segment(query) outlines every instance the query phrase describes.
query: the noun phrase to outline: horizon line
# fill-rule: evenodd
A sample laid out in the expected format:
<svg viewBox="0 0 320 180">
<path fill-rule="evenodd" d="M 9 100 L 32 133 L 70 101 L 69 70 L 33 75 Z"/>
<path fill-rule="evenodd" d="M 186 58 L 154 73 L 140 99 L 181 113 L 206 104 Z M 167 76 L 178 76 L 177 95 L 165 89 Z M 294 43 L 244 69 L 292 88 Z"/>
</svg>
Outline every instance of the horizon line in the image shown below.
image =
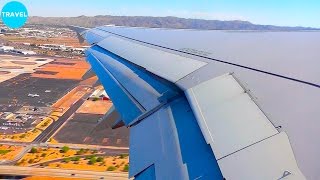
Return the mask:
<svg viewBox="0 0 320 180">
<path fill-rule="evenodd" d="M 139 15 L 98 15 L 90 16 L 86 15 L 70 16 L 43 16 L 36 15 L 32 16 L 28 16 L 32 18 L 32 17 L 51 18 L 68 18 L 87 17 L 93 17 L 102 16 L 121 17 L 143 17 L 162 18 L 176 18 L 181 19 L 196 20 L 213 21 L 232 22 L 237 22 L 235 21 L 243 22 L 247 22 L 253 25 L 272 26 L 281 27 L 300 28 L 308 28 L 316 30 L 320 30 L 320 27 L 303 26 L 295 25 L 292 26 L 288 25 L 280 25 L 266 24 L 254 23 L 248 20 L 242 20 L 238 19 L 230 20 L 210 19 L 200 18 L 192 18 L 173 16 L 157 16 Z"/>
</svg>

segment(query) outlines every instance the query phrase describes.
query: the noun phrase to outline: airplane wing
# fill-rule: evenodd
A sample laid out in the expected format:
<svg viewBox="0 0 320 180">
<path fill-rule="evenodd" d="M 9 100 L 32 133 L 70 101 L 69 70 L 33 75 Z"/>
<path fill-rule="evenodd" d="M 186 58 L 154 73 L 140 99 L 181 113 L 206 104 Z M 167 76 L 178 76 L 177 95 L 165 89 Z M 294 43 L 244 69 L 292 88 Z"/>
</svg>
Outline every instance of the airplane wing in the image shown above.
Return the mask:
<svg viewBox="0 0 320 180">
<path fill-rule="evenodd" d="M 146 179 L 200 179 L 209 180 L 214 179 L 241 180 L 320 179 L 320 142 L 318 138 L 320 127 L 319 112 L 320 92 L 319 49 L 320 33 L 312 32 L 260 32 L 177 30 L 117 27 L 111 26 L 102 26 L 82 32 L 82 37 L 93 46 L 86 51 L 86 57 L 108 93 L 121 117 L 114 127 L 125 126 L 130 128 L 130 163 L 129 178 L 133 177 L 137 180 Z"/>
</svg>

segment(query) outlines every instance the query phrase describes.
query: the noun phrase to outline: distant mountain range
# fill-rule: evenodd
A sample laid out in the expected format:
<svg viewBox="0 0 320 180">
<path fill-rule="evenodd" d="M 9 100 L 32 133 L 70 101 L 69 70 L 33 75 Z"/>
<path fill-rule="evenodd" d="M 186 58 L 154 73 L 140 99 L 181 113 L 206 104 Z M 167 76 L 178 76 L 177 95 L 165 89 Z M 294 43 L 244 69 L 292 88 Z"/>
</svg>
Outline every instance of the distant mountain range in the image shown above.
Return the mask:
<svg viewBox="0 0 320 180">
<path fill-rule="evenodd" d="M 72 25 L 86 27 L 95 27 L 105 25 L 114 25 L 121 26 L 140 27 L 163 28 L 193 29 L 212 30 L 260 30 L 283 31 L 313 30 L 320 30 L 315 28 L 305 27 L 288 27 L 284 26 L 262 25 L 257 25 L 247 21 L 234 20 L 234 21 L 207 20 L 197 19 L 189 19 L 173 17 L 159 17 L 137 16 L 111 16 L 107 15 L 105 16 L 98 16 L 90 17 L 86 16 L 72 17 L 43 17 L 33 16 L 28 19 L 29 24 L 35 24 L 58 25 Z"/>
</svg>

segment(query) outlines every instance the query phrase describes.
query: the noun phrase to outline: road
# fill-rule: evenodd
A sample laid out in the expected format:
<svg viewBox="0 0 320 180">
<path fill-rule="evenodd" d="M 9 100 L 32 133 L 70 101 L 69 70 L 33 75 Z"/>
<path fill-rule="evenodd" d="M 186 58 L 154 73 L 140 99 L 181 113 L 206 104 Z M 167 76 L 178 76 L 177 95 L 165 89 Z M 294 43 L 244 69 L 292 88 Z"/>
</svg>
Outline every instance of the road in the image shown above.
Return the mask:
<svg viewBox="0 0 320 180">
<path fill-rule="evenodd" d="M 14 171 L 12 166 L 0 166 L 0 171 L 2 175 L 7 175 L 11 176 L 18 175 L 30 176 L 59 177 L 69 177 L 83 179 L 98 179 L 119 180 L 127 180 L 128 178 L 128 174 L 126 173 L 101 172 L 72 170 L 41 168 L 27 167 L 14 167 Z"/>
</svg>

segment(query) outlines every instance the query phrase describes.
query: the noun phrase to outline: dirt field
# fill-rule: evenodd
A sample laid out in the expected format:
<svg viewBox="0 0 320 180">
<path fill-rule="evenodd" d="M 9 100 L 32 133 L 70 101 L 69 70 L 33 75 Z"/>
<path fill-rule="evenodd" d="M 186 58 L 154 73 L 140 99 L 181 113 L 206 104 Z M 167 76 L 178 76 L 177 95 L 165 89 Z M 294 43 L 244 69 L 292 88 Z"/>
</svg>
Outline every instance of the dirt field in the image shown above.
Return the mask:
<svg viewBox="0 0 320 180">
<path fill-rule="evenodd" d="M 32 177 L 27 177 L 22 179 L 25 180 L 82 180 L 84 179 L 76 178 L 70 178 L 56 177 L 52 177 L 38 176 L 34 176 Z"/>
<path fill-rule="evenodd" d="M 55 116 L 62 116 L 62 114 L 66 111 L 76 102 L 81 98 L 88 92 L 91 90 L 90 88 L 81 86 L 77 86 L 77 87 L 70 91 L 64 96 L 51 106 L 56 109 L 57 109 L 61 110 L 54 113 Z"/>
<path fill-rule="evenodd" d="M 124 172 L 128 172 L 129 157 L 127 156 L 119 157 L 121 156 L 95 156 L 96 160 L 93 161 L 95 161 L 100 157 L 101 162 L 90 163 L 90 159 L 86 158 L 82 158 L 76 161 L 69 160 L 71 161 L 67 162 L 60 162 L 52 163 L 48 164 L 48 167 L 53 168 L 74 169 L 79 170 L 100 171 L 105 171 Z"/>
<path fill-rule="evenodd" d="M 97 76 L 93 76 L 93 77 L 88 78 L 85 80 L 80 82 L 80 85 L 88 86 L 92 86 L 98 81 L 98 77 Z"/>
<path fill-rule="evenodd" d="M 8 141 L 13 142 L 11 141 L 18 142 L 32 142 L 37 136 L 41 134 L 41 131 L 36 129 L 32 129 L 34 130 L 31 130 L 25 133 L 10 135 L 0 135 L 0 140 L 3 141 Z"/>
<path fill-rule="evenodd" d="M 113 105 L 111 101 L 104 101 L 100 100 L 96 101 L 89 100 L 85 101 L 83 105 L 78 109 L 77 113 L 87 114 L 91 114 L 104 115 L 112 106 Z"/>
<path fill-rule="evenodd" d="M 47 148 L 49 149 L 41 148 L 34 148 L 37 150 L 34 153 L 30 152 L 24 155 L 20 161 L 19 159 L 18 165 L 21 166 L 28 166 L 33 164 L 38 163 L 44 162 L 61 158 L 73 157 L 74 156 L 78 154 L 76 153 L 80 151 L 78 150 L 70 149 L 66 152 L 61 152 L 61 149 L 55 148 Z M 90 155 L 100 153 L 93 151 L 89 150 L 83 153 L 85 154 L 82 155 Z"/>
<path fill-rule="evenodd" d="M 23 149 L 23 147 L 17 146 L 1 145 L 0 146 L 0 160 L 13 160 Z"/>
<path fill-rule="evenodd" d="M 80 44 L 78 39 L 70 37 L 71 38 L 63 37 L 65 38 L 60 37 L 56 38 L 26 38 L 14 36 L 2 36 L 3 39 L 16 43 L 22 43 L 39 44 L 63 44 L 67 46 L 80 47 L 88 45 L 85 43 Z"/>
<path fill-rule="evenodd" d="M 38 69 L 37 72 L 32 74 L 32 77 L 45 78 L 60 79 L 64 79 L 81 80 L 83 75 L 87 72 L 90 67 L 90 65 L 84 61 L 83 60 L 79 60 L 59 59 L 45 65 Z"/>
<path fill-rule="evenodd" d="M 42 61 L 36 61 L 40 58 L 38 57 L 26 57 L 7 55 L 0 55 L 0 61 L 1 59 L 0 68 L 0 83 L 25 73 L 32 73 L 36 71 L 34 70 L 40 67 L 54 60 L 50 58 L 42 58 L 41 57 Z"/>
<path fill-rule="evenodd" d="M 0 75 L 10 74 L 10 72 L 8 71 L 0 71 Z"/>
</svg>

